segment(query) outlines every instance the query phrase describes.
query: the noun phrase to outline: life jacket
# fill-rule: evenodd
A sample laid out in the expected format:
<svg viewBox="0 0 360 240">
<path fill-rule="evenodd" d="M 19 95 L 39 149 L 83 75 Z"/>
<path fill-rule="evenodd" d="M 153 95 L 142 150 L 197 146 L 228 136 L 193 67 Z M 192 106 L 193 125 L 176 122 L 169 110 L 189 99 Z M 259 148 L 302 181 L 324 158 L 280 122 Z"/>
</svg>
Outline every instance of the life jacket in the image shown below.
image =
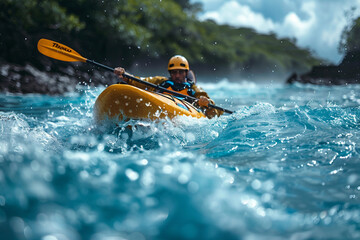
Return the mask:
<svg viewBox="0 0 360 240">
<path fill-rule="evenodd" d="M 190 82 L 180 83 L 175 83 L 170 79 L 161 83 L 160 86 L 169 90 L 177 92 L 184 95 L 190 96 L 194 96 L 195 92 L 192 88 L 193 84 L 189 83 Z"/>
</svg>

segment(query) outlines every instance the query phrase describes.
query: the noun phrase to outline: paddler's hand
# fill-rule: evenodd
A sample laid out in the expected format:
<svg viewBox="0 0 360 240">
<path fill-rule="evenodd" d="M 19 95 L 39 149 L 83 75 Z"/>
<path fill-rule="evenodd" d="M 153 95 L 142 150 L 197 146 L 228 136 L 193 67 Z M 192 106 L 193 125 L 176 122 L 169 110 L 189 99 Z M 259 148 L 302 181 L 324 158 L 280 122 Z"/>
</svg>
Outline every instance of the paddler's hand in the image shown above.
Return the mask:
<svg viewBox="0 0 360 240">
<path fill-rule="evenodd" d="M 203 107 L 208 108 L 210 102 L 208 98 L 204 96 L 200 96 L 199 100 L 197 102 L 200 107 Z"/>
<path fill-rule="evenodd" d="M 116 75 L 122 80 L 126 82 L 127 82 L 128 79 L 123 77 L 124 72 L 125 74 L 125 69 L 121 67 L 117 67 L 117 69 L 116 67 L 114 71 L 115 75 Z"/>
</svg>

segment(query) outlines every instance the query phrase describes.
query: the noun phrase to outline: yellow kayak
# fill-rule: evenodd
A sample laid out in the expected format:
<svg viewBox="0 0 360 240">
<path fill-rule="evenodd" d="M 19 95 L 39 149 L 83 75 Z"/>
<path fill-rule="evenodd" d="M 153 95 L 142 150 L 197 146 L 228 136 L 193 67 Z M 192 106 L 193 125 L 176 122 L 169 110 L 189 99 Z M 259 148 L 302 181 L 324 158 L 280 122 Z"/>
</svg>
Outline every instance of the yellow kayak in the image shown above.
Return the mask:
<svg viewBox="0 0 360 240">
<path fill-rule="evenodd" d="M 149 119 L 153 120 L 165 118 L 169 118 L 171 119 L 177 116 L 190 116 L 196 118 L 206 117 L 202 112 L 189 103 L 185 101 L 168 94 L 150 92 L 130 85 L 122 84 L 115 84 L 106 88 L 98 97 L 94 106 L 94 117 L 97 122 L 108 119 L 121 121 L 125 121 L 131 119 Z"/>
</svg>

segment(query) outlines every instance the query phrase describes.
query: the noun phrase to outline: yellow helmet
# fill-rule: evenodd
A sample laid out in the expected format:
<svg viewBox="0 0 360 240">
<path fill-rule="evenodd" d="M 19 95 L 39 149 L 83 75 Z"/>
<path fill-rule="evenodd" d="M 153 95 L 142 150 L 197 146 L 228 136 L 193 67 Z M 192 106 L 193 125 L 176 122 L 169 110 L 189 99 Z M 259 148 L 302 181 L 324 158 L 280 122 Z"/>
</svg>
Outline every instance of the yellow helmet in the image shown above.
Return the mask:
<svg viewBox="0 0 360 240">
<path fill-rule="evenodd" d="M 171 70 L 178 69 L 189 70 L 189 64 L 186 58 L 180 55 L 174 55 L 169 61 L 168 65 L 168 69 L 169 71 Z"/>
</svg>

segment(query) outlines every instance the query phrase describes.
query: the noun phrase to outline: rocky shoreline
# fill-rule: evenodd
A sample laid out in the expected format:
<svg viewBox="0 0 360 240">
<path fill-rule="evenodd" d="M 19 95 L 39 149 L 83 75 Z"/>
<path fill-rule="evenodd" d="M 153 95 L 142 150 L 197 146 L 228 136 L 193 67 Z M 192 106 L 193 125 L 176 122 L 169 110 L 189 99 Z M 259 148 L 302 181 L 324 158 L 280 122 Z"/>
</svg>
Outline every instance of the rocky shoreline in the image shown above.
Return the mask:
<svg viewBox="0 0 360 240">
<path fill-rule="evenodd" d="M 3 62 L 0 65 L 0 93 L 13 93 L 24 94 L 33 93 L 53 95 L 61 95 L 70 92 L 76 91 L 79 85 L 90 86 L 107 86 L 118 82 L 118 78 L 113 73 L 95 68 L 90 68 L 77 63 L 55 64 L 44 64 L 46 68 L 42 69 L 30 64 L 20 65 Z M 308 73 L 302 74 L 293 73 L 286 81 L 287 84 L 300 83 L 304 84 L 325 85 L 335 85 L 360 84 L 360 51 L 357 52 L 352 52 L 347 54 L 339 65 L 315 66 Z"/>
<path fill-rule="evenodd" d="M 105 86 L 113 84 L 119 80 L 117 78 L 113 73 L 95 69 L 84 70 L 75 65 L 70 65 L 61 68 L 56 71 L 52 71 L 51 69 L 40 70 L 29 63 L 24 66 L 5 63 L 0 65 L 0 92 L 5 93 L 15 93 L 24 94 L 33 93 L 53 95 L 60 95 L 69 92 L 75 92 L 78 85 L 98 86 L 100 85 Z"/>
<path fill-rule="evenodd" d="M 314 66 L 310 72 L 301 75 L 294 73 L 287 79 L 286 83 L 291 84 L 297 82 L 305 84 L 324 85 L 337 85 L 356 84 L 360 84 L 360 51 L 347 53 L 343 60 L 339 65 L 319 66 Z"/>
</svg>

